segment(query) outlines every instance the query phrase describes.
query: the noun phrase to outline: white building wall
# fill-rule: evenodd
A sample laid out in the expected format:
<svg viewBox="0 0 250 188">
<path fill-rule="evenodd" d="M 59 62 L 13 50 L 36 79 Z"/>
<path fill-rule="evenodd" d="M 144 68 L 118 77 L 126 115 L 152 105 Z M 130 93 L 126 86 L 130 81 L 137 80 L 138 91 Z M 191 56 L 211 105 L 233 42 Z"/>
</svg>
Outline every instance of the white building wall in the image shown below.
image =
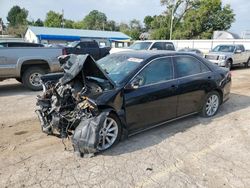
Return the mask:
<svg viewBox="0 0 250 188">
<path fill-rule="evenodd" d="M 35 43 L 39 43 L 39 40 L 35 34 L 29 29 L 28 28 L 25 34 L 25 37 L 24 37 L 27 42 Z"/>
<path fill-rule="evenodd" d="M 226 39 L 224 40 L 172 40 L 173 44 L 174 43 L 177 50 L 184 48 L 196 48 L 200 50 L 205 53 L 206 53 L 213 48 L 218 45 L 223 44 L 243 44 L 247 50 L 250 50 L 250 39 Z"/>
</svg>

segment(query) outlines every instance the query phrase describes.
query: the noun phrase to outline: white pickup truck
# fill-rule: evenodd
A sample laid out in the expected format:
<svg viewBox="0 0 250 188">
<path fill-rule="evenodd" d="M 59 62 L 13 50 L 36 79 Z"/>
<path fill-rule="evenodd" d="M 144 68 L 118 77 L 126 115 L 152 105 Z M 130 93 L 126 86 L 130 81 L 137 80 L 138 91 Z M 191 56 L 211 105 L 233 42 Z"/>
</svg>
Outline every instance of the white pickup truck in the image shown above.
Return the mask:
<svg viewBox="0 0 250 188">
<path fill-rule="evenodd" d="M 144 41 L 137 41 L 132 44 L 132 45 L 127 48 L 113 48 L 110 50 L 110 54 L 119 52 L 123 51 L 140 50 L 162 50 L 175 51 L 175 47 L 173 43 L 171 41 L 159 40 L 146 40 Z"/>
<path fill-rule="evenodd" d="M 226 67 L 230 69 L 234 66 L 240 65 L 244 65 L 246 68 L 250 66 L 250 51 L 246 51 L 244 46 L 242 45 L 219 45 L 212 49 L 206 56 L 205 54 L 205 58 L 219 66 Z"/>
</svg>

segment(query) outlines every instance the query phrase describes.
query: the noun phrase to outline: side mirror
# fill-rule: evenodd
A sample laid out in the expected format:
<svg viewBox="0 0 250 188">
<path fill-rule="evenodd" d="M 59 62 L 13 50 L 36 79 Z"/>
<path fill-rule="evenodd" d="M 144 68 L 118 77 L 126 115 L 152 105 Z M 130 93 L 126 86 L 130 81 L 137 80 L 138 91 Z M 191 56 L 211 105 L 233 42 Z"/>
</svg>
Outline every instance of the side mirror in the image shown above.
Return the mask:
<svg viewBox="0 0 250 188">
<path fill-rule="evenodd" d="M 134 79 L 134 80 L 127 85 L 126 84 L 125 89 L 129 90 L 133 90 L 138 89 L 141 84 L 143 80 L 143 78 L 138 76 Z"/>
<path fill-rule="evenodd" d="M 242 50 L 236 50 L 235 53 L 238 54 L 242 52 Z"/>
</svg>

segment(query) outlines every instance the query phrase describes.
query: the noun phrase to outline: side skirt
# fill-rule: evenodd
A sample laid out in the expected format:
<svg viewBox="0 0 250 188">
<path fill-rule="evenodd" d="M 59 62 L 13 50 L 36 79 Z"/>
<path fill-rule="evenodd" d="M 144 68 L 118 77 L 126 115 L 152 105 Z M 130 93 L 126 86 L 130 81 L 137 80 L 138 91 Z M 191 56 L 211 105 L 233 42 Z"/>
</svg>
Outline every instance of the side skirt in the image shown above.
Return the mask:
<svg viewBox="0 0 250 188">
<path fill-rule="evenodd" d="M 128 134 L 128 137 L 135 135 L 148 130 L 152 129 L 165 124 L 168 123 L 181 119 L 192 115 L 198 114 L 200 112 L 193 112 L 195 113 L 186 114 L 188 115 L 181 116 L 177 118 L 176 118 L 166 121 L 163 122 L 152 126 L 146 128 L 138 131 L 133 132 L 135 133 Z"/>
</svg>

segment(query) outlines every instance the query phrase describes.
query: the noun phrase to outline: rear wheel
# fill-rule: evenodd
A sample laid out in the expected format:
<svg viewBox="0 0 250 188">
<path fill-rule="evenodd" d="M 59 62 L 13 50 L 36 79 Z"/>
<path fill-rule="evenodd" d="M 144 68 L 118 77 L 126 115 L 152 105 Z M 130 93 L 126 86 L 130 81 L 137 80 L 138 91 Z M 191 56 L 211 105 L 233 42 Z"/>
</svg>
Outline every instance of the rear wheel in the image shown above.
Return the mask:
<svg viewBox="0 0 250 188">
<path fill-rule="evenodd" d="M 27 69 L 26 69 L 24 73 L 23 74 L 22 78 L 22 82 L 25 86 L 26 87 L 34 91 L 38 91 L 43 89 L 42 88 L 41 76 L 45 74 L 45 70 L 39 67 L 31 67 Z"/>
<path fill-rule="evenodd" d="M 116 115 L 112 114 L 108 115 L 110 116 L 107 116 L 99 132 L 99 142 L 97 148 L 99 151 L 103 151 L 108 149 L 112 147 L 114 145 L 118 143 L 121 137 L 121 124 L 119 119 Z"/>
<path fill-rule="evenodd" d="M 203 106 L 201 113 L 202 116 L 205 117 L 210 117 L 214 116 L 217 112 L 219 108 L 221 99 L 220 100 L 220 96 L 218 92 L 214 91 L 209 93 L 208 94 L 204 103 Z"/>
</svg>

